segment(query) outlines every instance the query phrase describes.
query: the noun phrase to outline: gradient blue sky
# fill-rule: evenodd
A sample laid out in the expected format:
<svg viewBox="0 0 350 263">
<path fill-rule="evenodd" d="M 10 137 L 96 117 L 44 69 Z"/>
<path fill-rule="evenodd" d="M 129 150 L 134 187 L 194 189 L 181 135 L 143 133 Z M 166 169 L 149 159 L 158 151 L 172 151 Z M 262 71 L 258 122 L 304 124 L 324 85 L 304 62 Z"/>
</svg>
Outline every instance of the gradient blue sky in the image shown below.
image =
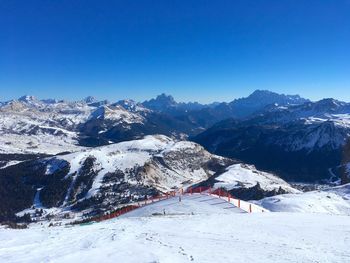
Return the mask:
<svg viewBox="0 0 350 263">
<path fill-rule="evenodd" d="M 114 100 L 125 98 L 144 100 L 163 92 L 171 94 L 179 101 L 229 101 L 235 98 L 247 95 L 256 89 L 267 89 L 281 93 L 298 94 L 315 100 L 324 97 L 334 97 L 350 102 L 350 0 L 262 0 L 258 1 L 242 0 L 188 0 L 178 1 L 160 0 L 156 1 L 138 0 L 113 1 L 65 0 L 56 1 L 48 0 L 35 1 L 29 0 L 0 0 L 0 101 L 28 94 L 43 98 L 53 97 L 57 98 L 76 99 L 89 95 Z"/>
</svg>

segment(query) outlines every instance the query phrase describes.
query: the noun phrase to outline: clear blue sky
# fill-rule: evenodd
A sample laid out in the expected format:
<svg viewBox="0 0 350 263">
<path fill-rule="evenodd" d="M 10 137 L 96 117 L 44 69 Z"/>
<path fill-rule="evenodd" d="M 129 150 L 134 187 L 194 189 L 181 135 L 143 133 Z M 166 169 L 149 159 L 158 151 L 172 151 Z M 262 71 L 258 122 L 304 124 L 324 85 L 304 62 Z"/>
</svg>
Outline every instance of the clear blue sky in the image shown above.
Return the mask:
<svg viewBox="0 0 350 263">
<path fill-rule="evenodd" d="M 257 0 L 224 0 L 142 1 L 134 0 L 116 1 L 62 0 L 58 1 L 46 0 L 37 1 L 27 0 L 0 0 L 0 101 L 28 94 L 43 98 L 54 97 L 58 98 L 75 99 L 88 95 L 115 100 L 123 98 L 147 99 L 163 92 L 171 94 L 179 101 L 229 101 L 234 98 L 244 96 L 256 89 L 266 89 L 283 93 L 298 94 L 313 99 L 332 97 L 350 101 L 350 0 Z"/>
</svg>

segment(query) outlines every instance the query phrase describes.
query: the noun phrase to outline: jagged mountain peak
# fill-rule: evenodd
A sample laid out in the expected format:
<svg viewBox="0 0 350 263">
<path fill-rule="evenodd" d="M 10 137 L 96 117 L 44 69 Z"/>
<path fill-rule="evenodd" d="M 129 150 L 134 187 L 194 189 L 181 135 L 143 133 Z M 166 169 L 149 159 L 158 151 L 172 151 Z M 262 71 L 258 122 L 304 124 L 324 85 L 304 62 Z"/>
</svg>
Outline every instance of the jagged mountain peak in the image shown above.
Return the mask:
<svg viewBox="0 0 350 263">
<path fill-rule="evenodd" d="M 36 102 L 38 101 L 36 97 L 35 96 L 27 95 L 23 95 L 25 96 L 21 96 L 18 100 L 18 101 L 27 103 L 31 103 Z"/>
<path fill-rule="evenodd" d="M 267 90 L 262 90 L 258 89 L 256 90 L 247 97 L 254 97 L 265 96 L 274 95 L 278 95 L 277 93 Z"/>
<path fill-rule="evenodd" d="M 319 101 L 315 102 L 315 105 L 327 107 L 336 107 L 343 106 L 347 103 L 331 98 L 327 98 L 323 99 Z"/>
<path fill-rule="evenodd" d="M 96 98 L 92 96 L 88 96 L 82 100 L 84 102 L 88 104 L 97 102 Z"/>
<path fill-rule="evenodd" d="M 273 103 L 280 104 L 299 104 L 307 102 L 308 100 L 303 98 L 298 95 L 289 95 L 281 94 L 267 90 L 258 90 L 260 89 L 256 90 L 246 98 L 242 98 L 242 99 L 251 100 L 257 100 L 257 102 L 275 104 Z"/>
<path fill-rule="evenodd" d="M 112 105 L 112 106 L 116 106 L 117 105 L 121 106 L 125 109 L 131 112 L 143 112 L 150 111 L 142 105 L 142 104 L 135 101 L 131 99 L 123 99 L 125 100 L 120 100 L 113 104 Z"/>
<path fill-rule="evenodd" d="M 164 93 L 163 93 L 159 95 L 154 99 L 154 98 L 148 101 L 144 101 L 142 104 L 146 107 L 152 110 L 161 111 L 162 111 L 169 108 L 176 107 L 178 104 L 171 95 L 167 95 Z"/>
<path fill-rule="evenodd" d="M 117 122 L 128 123 L 138 123 L 142 122 L 143 118 L 143 117 L 135 113 L 130 112 L 124 108 L 120 105 L 102 105 L 92 112 L 89 118 L 89 120 L 97 119 L 100 120 L 108 120 Z"/>
<path fill-rule="evenodd" d="M 162 93 L 156 97 L 156 100 L 161 101 L 167 102 L 176 103 L 176 102 L 173 97 L 173 96 L 165 94 L 166 93 Z"/>
</svg>

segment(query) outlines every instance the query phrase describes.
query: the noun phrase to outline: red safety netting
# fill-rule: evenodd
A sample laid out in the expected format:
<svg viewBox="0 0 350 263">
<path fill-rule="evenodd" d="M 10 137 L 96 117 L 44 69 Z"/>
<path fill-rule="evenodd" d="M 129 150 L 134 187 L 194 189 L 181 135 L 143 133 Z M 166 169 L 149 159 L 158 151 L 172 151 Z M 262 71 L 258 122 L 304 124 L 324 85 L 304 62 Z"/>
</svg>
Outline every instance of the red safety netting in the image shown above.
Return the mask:
<svg viewBox="0 0 350 263">
<path fill-rule="evenodd" d="M 98 222 L 118 217 L 129 212 L 146 205 L 173 197 L 177 194 L 183 195 L 189 195 L 197 193 L 202 194 L 216 195 L 220 198 L 223 197 L 228 198 L 228 202 L 235 200 L 237 207 L 241 208 L 241 200 L 234 197 L 227 191 L 223 188 L 213 189 L 208 186 L 200 186 L 196 187 L 189 187 L 186 191 L 180 190 L 179 192 L 173 191 L 168 192 L 162 195 L 157 196 L 153 196 L 142 201 L 120 208 L 115 211 L 110 212 L 105 214 L 101 216 L 91 218 L 83 220 L 84 223 L 93 221 Z M 252 212 L 252 207 L 250 203 L 248 212 Z"/>
</svg>

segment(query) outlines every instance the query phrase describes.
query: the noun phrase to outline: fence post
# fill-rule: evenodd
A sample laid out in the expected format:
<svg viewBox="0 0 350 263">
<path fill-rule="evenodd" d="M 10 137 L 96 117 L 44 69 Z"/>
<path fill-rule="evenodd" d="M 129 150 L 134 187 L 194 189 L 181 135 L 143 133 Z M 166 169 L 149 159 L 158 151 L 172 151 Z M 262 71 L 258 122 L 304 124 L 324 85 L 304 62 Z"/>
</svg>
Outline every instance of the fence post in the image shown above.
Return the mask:
<svg viewBox="0 0 350 263">
<path fill-rule="evenodd" d="M 230 194 L 228 194 L 228 201 L 230 204 Z"/>
<path fill-rule="evenodd" d="M 240 208 L 240 199 L 238 199 L 238 208 Z"/>
<path fill-rule="evenodd" d="M 249 212 L 252 213 L 252 206 L 253 205 L 249 204 Z"/>
</svg>

